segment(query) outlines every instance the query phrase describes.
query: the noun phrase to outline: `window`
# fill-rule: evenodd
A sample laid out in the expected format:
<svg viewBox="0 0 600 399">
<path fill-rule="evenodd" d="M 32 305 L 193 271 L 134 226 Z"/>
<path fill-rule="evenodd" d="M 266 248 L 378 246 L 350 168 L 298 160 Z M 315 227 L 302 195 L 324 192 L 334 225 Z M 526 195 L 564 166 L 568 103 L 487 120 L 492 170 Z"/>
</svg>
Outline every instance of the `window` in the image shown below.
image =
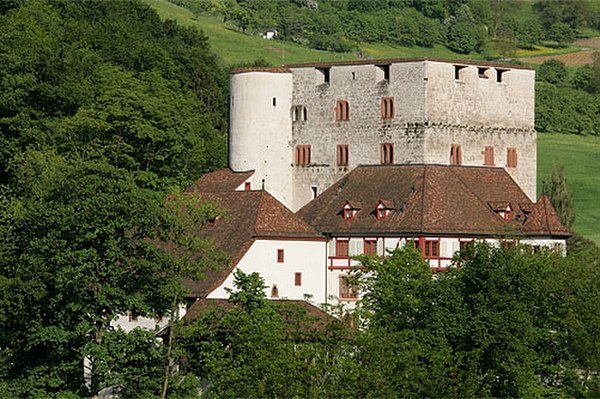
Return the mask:
<svg viewBox="0 0 600 399">
<path fill-rule="evenodd" d="M 349 239 L 336 239 L 336 246 L 335 251 L 336 249 L 335 256 L 338 257 L 348 257 L 349 255 Z"/>
<path fill-rule="evenodd" d="M 244 185 L 244 190 L 246 191 L 250 191 L 251 189 L 251 182 L 245 182 Z"/>
<path fill-rule="evenodd" d="M 393 144 L 389 143 L 385 143 L 380 145 L 380 151 L 381 163 L 384 164 L 393 164 L 394 161 Z"/>
<path fill-rule="evenodd" d="M 373 239 L 365 239 L 364 242 L 364 255 L 368 255 L 373 256 L 377 254 L 377 240 Z"/>
<path fill-rule="evenodd" d="M 450 160 L 450 164 L 453 165 L 461 165 L 462 163 L 462 152 L 461 145 L 453 144 L 451 145 Z"/>
<path fill-rule="evenodd" d="M 486 73 L 489 68 L 485 67 L 478 67 L 478 74 L 479 78 L 485 79 L 489 78 L 488 77 Z"/>
<path fill-rule="evenodd" d="M 273 284 L 272 288 L 271 289 L 271 297 L 276 298 L 280 297 L 279 296 L 279 294 L 278 289 L 276 284 Z"/>
<path fill-rule="evenodd" d="M 439 241 L 437 240 L 425 240 L 424 252 L 424 256 L 427 258 L 435 258 L 439 257 Z"/>
<path fill-rule="evenodd" d="M 301 286 L 302 284 L 302 273 L 298 272 L 296 272 L 294 276 L 294 285 L 297 286 Z"/>
<path fill-rule="evenodd" d="M 381 106 L 381 115 L 382 119 L 390 119 L 394 118 L 394 98 L 392 97 L 382 97 Z"/>
<path fill-rule="evenodd" d="M 492 146 L 486 146 L 484 150 L 484 165 L 490 166 L 494 166 L 495 165 L 494 158 L 494 147 Z"/>
<path fill-rule="evenodd" d="M 389 82 L 390 78 L 390 66 L 391 65 L 388 64 L 384 65 L 377 65 L 377 80 L 379 81 L 384 80 L 388 82 Z"/>
<path fill-rule="evenodd" d="M 349 119 L 349 105 L 347 101 L 343 100 L 338 100 L 336 104 L 336 121 L 348 121 Z"/>
<path fill-rule="evenodd" d="M 277 262 L 280 263 L 284 263 L 284 249 L 278 249 L 277 252 Z"/>
<path fill-rule="evenodd" d="M 310 145 L 298 145 L 297 144 L 295 153 L 296 161 L 296 165 L 302 166 L 306 166 L 310 164 L 311 160 L 311 149 Z"/>
<path fill-rule="evenodd" d="M 353 283 L 352 279 L 348 276 L 339 276 L 339 295 L 340 299 L 358 299 L 358 287 Z"/>
<path fill-rule="evenodd" d="M 507 151 L 507 159 L 506 166 L 509 167 L 517 167 L 517 152 L 516 148 L 508 148 Z"/>
<path fill-rule="evenodd" d="M 292 121 L 306 121 L 307 119 L 307 111 L 306 107 L 302 106 L 293 106 L 292 109 Z"/>
<path fill-rule="evenodd" d="M 318 84 L 324 84 L 322 83 L 329 84 L 330 82 L 330 68 L 317 68 L 317 71 L 320 78 L 319 79 Z"/>
<path fill-rule="evenodd" d="M 496 69 L 496 82 L 500 83 L 503 82 L 503 74 L 506 72 L 508 72 L 508 70 Z"/>
<path fill-rule="evenodd" d="M 275 108 L 276 104 L 276 97 L 273 97 L 272 100 L 272 104 Z"/>
<path fill-rule="evenodd" d="M 349 203 L 348 203 L 344 206 L 343 211 L 343 217 L 345 220 L 349 220 L 353 218 L 355 211 Z"/>
<path fill-rule="evenodd" d="M 465 66 L 455 65 L 454 66 L 454 79 L 456 80 L 460 80 L 464 77 L 463 74 L 463 70 L 468 67 Z"/>
<path fill-rule="evenodd" d="M 348 145 L 337 145 L 337 166 L 348 166 Z"/>
<path fill-rule="evenodd" d="M 389 214 L 390 212 L 390 208 L 383 202 L 385 201 L 380 200 L 377 205 L 375 211 L 376 219 L 379 220 L 385 219 Z"/>
<path fill-rule="evenodd" d="M 311 186 L 312 194 L 313 195 L 313 199 L 317 197 L 318 195 L 318 188 L 315 186 Z"/>
</svg>

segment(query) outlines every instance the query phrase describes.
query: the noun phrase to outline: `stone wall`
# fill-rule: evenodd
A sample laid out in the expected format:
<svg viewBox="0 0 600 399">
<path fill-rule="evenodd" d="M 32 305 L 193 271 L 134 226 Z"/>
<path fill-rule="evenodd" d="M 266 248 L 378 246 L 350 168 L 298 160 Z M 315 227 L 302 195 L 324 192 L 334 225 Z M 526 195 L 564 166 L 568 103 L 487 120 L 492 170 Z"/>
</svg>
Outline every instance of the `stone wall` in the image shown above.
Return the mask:
<svg viewBox="0 0 600 399">
<path fill-rule="evenodd" d="M 288 73 L 257 72 L 233 75 L 230 150 L 230 166 L 235 170 L 257 169 L 252 187 L 261 187 L 261 179 L 266 179 L 265 188 L 295 212 L 357 165 L 381 163 L 381 143 L 394 144 L 394 164 L 450 164 L 450 145 L 461 145 L 464 165 L 483 165 L 483 151 L 486 146 L 494 146 L 495 166 L 506 167 L 507 148 L 517 148 L 518 165 L 507 170 L 535 202 L 536 172 L 536 143 L 534 125 L 534 70 L 493 64 L 431 60 L 390 60 L 290 66 Z M 295 165 L 295 149 L 297 145 L 311 145 L 310 165 Z M 393 118 L 382 118 L 382 100 L 385 96 L 393 98 L 394 107 Z M 346 101 L 349 107 L 348 120 L 336 120 L 336 105 L 338 100 Z M 348 145 L 348 165 L 337 166 L 337 145 Z M 270 101 L 275 97 L 283 100 L 274 108 Z M 294 116 L 294 106 L 304 110 Z"/>
</svg>

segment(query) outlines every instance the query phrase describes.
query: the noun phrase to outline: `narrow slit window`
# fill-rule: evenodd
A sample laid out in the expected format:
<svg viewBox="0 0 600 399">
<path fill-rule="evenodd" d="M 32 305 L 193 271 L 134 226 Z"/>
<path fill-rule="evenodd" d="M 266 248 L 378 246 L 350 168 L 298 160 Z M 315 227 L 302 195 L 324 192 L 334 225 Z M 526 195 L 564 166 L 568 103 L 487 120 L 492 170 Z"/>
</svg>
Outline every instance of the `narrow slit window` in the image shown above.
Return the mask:
<svg viewBox="0 0 600 399">
<path fill-rule="evenodd" d="M 349 160 L 348 145 L 337 145 L 337 166 L 348 166 Z"/>
<path fill-rule="evenodd" d="M 312 193 L 313 197 L 313 199 L 317 198 L 318 194 L 318 188 L 315 186 L 311 186 Z"/>
<path fill-rule="evenodd" d="M 451 146 L 450 157 L 450 164 L 453 165 L 462 165 L 462 152 L 461 145 L 456 144 L 452 144 Z"/>
<path fill-rule="evenodd" d="M 336 121 L 348 121 L 349 119 L 349 105 L 347 101 L 343 100 L 338 100 L 336 103 Z"/>
<path fill-rule="evenodd" d="M 384 164 L 393 164 L 394 162 L 394 149 L 393 144 L 389 143 L 385 143 L 380 145 L 380 149 L 381 163 Z"/>
<path fill-rule="evenodd" d="M 273 97 L 272 100 L 272 104 L 274 107 L 278 104 L 277 103 L 276 97 Z"/>
<path fill-rule="evenodd" d="M 392 97 L 383 97 L 381 103 L 381 115 L 382 119 L 390 119 L 394 118 L 394 112 L 395 114 L 394 105 L 394 98 Z"/>
</svg>

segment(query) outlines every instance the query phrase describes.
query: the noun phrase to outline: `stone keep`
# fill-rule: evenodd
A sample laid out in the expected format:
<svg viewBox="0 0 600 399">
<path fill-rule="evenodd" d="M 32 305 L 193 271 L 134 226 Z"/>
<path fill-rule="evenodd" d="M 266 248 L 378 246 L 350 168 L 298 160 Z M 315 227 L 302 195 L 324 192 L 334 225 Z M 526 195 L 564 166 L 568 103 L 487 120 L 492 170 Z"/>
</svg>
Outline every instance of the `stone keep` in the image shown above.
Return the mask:
<svg viewBox="0 0 600 399">
<path fill-rule="evenodd" d="M 536 201 L 536 134 L 534 128 L 534 90 L 535 72 L 528 68 L 499 64 L 431 59 L 397 59 L 389 60 L 302 64 L 292 65 L 282 68 L 255 68 L 233 70 L 231 76 L 229 156 L 230 168 L 236 172 L 254 170 L 252 188 L 264 188 L 289 208 L 296 211 L 356 166 L 382 163 L 407 164 L 453 164 L 504 167 L 532 200 Z M 338 145 L 347 149 L 341 160 Z"/>
</svg>

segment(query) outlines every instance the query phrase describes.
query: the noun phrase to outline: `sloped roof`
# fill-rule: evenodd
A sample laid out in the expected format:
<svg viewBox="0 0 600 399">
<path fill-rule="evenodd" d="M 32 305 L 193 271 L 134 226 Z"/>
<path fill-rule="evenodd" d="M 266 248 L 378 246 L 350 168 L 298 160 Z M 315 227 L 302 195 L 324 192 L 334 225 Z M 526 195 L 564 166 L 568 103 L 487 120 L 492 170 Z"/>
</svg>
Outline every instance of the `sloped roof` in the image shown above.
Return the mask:
<svg viewBox="0 0 600 399">
<path fill-rule="evenodd" d="M 227 168 L 208 173 L 204 175 L 191 185 L 185 192 L 210 192 L 231 191 L 235 190 L 251 176 L 254 174 L 254 170 L 242 172 L 234 172 Z"/>
<path fill-rule="evenodd" d="M 522 227 L 523 233 L 528 234 L 536 234 L 534 235 L 548 234 L 549 231 L 551 235 L 570 235 L 568 229 L 562 225 L 556 213 L 551 204 L 549 199 L 546 195 L 542 195 L 538 201 L 533 207 L 525 222 Z"/>
<path fill-rule="evenodd" d="M 526 231 L 520 229 L 530 216 L 520 208 L 535 209 L 534 205 L 507 172 L 501 168 L 434 165 L 378 165 L 374 166 L 359 166 L 296 213 L 320 232 L 347 235 L 379 234 L 384 235 L 400 234 L 475 235 L 482 236 L 526 234 L 547 235 L 568 235 L 568 231 L 557 228 L 553 229 L 539 227 Z M 377 220 L 374 207 L 381 198 L 393 199 L 397 207 L 385 219 Z M 348 200 L 359 201 L 366 205 L 350 220 L 345 220 L 341 215 L 341 205 Z M 517 210 L 509 221 L 502 220 L 490 204 L 510 203 L 512 208 Z M 552 213 L 545 213 L 535 218 L 541 218 Z"/>
<path fill-rule="evenodd" d="M 204 279 L 200 281 L 187 281 L 186 286 L 191 290 L 191 294 L 196 297 L 203 297 L 219 286 L 234 269 L 255 240 L 261 238 L 325 239 L 316 230 L 297 216 L 268 193 L 264 191 L 222 191 L 220 192 L 189 192 L 188 195 L 196 195 L 203 201 L 211 201 L 224 211 L 213 223 L 209 223 L 201 227 L 198 234 L 201 238 L 208 239 L 214 242 L 218 248 L 228 254 L 231 260 L 229 264 L 220 270 L 207 270 Z"/>
</svg>

